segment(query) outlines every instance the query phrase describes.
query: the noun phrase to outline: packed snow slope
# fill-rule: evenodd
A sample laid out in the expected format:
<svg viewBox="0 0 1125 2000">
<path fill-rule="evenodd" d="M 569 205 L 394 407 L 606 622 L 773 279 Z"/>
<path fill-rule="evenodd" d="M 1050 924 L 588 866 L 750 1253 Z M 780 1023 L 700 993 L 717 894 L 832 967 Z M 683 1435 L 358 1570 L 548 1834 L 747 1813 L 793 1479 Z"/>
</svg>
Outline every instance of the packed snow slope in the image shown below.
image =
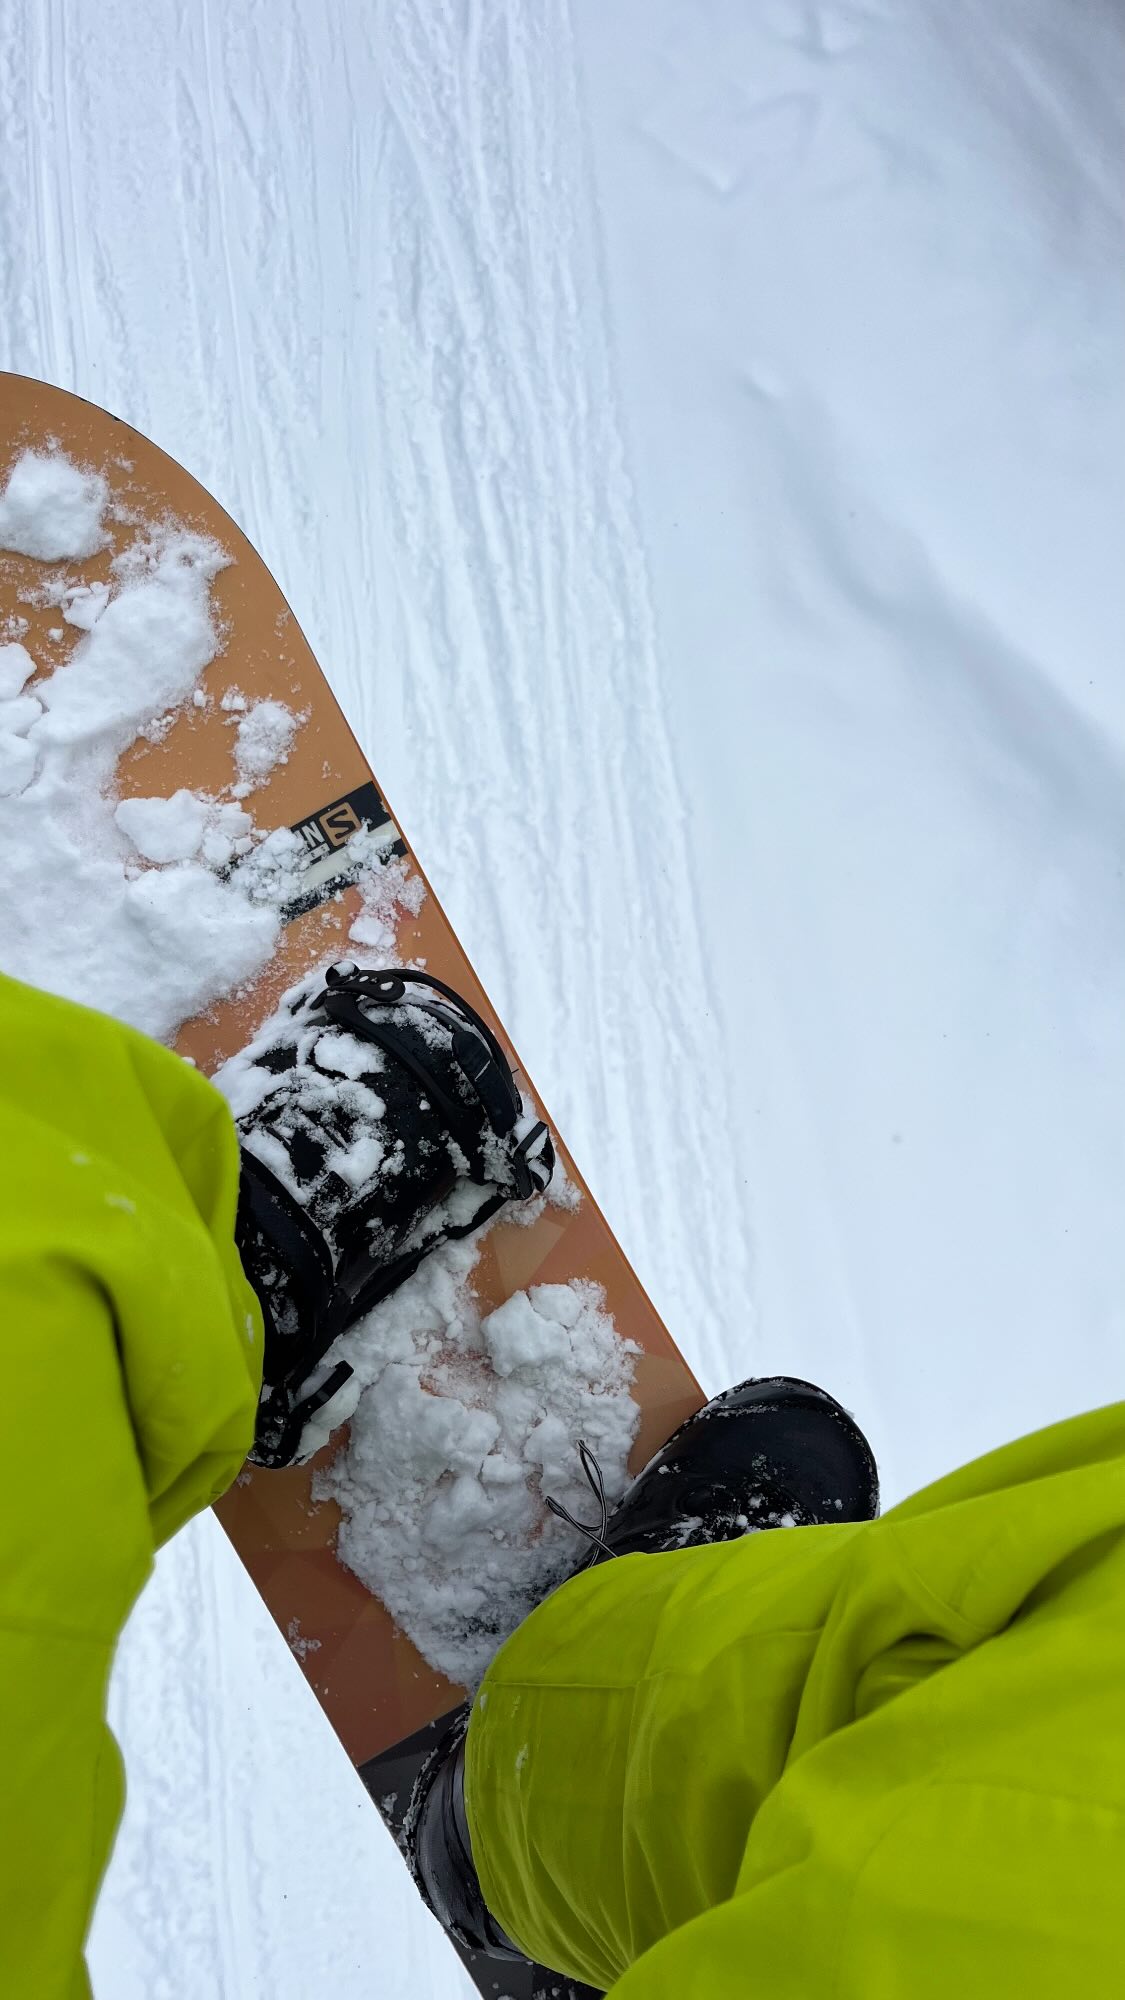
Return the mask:
<svg viewBox="0 0 1125 2000">
<path fill-rule="evenodd" d="M 73 0 L 31 10 L 0 0 L 0 362 L 106 403 L 181 459 L 241 521 L 278 576 L 536 1082 L 638 1268 L 707 1386 L 759 1369 L 811 1374 L 856 1408 L 881 1457 L 889 1499 L 1005 1436 L 1121 1392 L 1125 1117 L 1122 599 L 1116 538 L 1122 517 L 1120 14 L 1111 1 L 999 0 L 677 0 L 431 0 L 329 9 Z M 113 1695 L 131 1778 L 130 1809 L 92 1943 L 98 2000 L 291 2000 L 462 1993 L 465 1984 L 219 1533 L 206 1521 L 170 1551 L 127 1636 Z"/>
</svg>

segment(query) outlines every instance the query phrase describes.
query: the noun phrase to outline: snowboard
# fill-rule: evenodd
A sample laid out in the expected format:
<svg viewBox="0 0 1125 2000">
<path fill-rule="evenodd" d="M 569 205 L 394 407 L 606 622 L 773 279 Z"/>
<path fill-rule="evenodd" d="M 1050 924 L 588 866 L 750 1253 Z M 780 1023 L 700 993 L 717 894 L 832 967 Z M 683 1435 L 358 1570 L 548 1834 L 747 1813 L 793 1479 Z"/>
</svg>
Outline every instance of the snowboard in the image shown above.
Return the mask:
<svg viewBox="0 0 1125 2000">
<path fill-rule="evenodd" d="M 22 452 L 62 452 L 83 469 L 100 474 L 109 489 L 108 541 L 91 556 L 62 562 L 0 552 L 0 640 L 17 632 L 43 675 L 64 663 L 84 635 L 81 626 L 62 626 L 57 602 L 42 602 L 44 579 L 59 570 L 76 585 L 112 586 L 111 563 L 141 520 L 173 520 L 217 544 L 227 559 L 210 584 L 222 648 L 204 671 L 207 705 L 185 704 L 165 728 L 135 741 L 119 756 L 115 784 L 120 797 L 169 797 L 179 789 L 217 793 L 231 782 L 230 717 L 222 698 L 279 700 L 306 717 L 284 760 L 269 771 L 246 802 L 261 826 L 292 829 L 303 846 L 300 891 L 286 906 L 273 957 L 248 986 L 182 1024 L 174 1046 L 209 1074 L 248 1042 L 288 987 L 333 958 L 372 959 L 347 941 L 360 902 L 349 844 L 360 828 L 422 881 L 426 891 L 414 915 L 404 911 L 394 945 L 402 963 L 421 963 L 464 996 L 498 1035 L 524 1092 L 547 1120 L 559 1160 L 579 1198 L 572 1207 L 546 1207 L 531 1225 L 501 1216 L 490 1226 L 472 1281 L 483 1311 L 530 1286 L 588 1279 L 600 1286 L 617 1330 L 640 1348 L 632 1393 L 641 1413 L 630 1465 L 636 1472 L 705 1398 L 619 1247 L 518 1058 L 267 565 L 224 510 L 178 463 L 111 414 L 61 389 L 0 373 L 0 491 Z M 336 1439 L 308 1465 L 279 1471 L 248 1466 L 214 1510 L 379 1811 L 397 1837 L 419 1764 L 464 1692 L 428 1665 L 386 1610 L 336 1555 L 337 1507 L 312 1493 L 317 1470 L 337 1449 Z M 585 1994 L 556 1973 L 462 1955 L 482 1994 L 492 2000 Z M 472 813 L 472 773 L 450 812 Z"/>
</svg>

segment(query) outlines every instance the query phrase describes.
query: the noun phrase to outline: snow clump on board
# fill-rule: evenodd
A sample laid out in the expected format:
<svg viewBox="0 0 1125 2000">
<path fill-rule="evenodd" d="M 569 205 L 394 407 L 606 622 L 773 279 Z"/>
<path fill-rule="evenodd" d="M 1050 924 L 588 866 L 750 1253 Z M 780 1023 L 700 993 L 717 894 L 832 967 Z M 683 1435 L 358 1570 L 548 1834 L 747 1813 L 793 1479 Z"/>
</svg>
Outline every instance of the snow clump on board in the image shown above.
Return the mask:
<svg viewBox="0 0 1125 2000">
<path fill-rule="evenodd" d="M 43 454 L 27 451 L 16 460 L 0 500 L 0 548 L 45 561 L 86 558 L 104 544 L 103 514 L 109 494 L 101 475 L 83 470 L 60 453 Z"/>
<path fill-rule="evenodd" d="M 210 604 L 211 584 L 228 559 L 212 541 L 169 524 L 144 529 L 111 561 L 109 583 L 48 571 L 24 584 L 28 606 L 61 605 L 64 619 L 80 634 L 68 658 L 34 678 L 38 663 L 22 638 L 0 646 L 0 831 L 6 862 L 0 893 L 3 969 L 11 975 L 114 1014 L 158 1039 L 171 1040 L 182 1022 L 249 979 L 267 963 L 277 942 L 279 901 L 292 886 L 297 860 L 288 828 L 263 839 L 234 797 L 208 798 L 181 790 L 168 799 L 115 799 L 117 759 L 138 737 L 158 740 L 198 691 L 199 678 L 221 648 Z M 0 499 L 0 548 L 48 565 L 81 560 L 106 543 L 107 485 L 60 454 L 24 453 L 12 467 Z M 257 739 L 256 780 L 268 775 L 270 744 L 284 755 L 296 721 L 279 705 L 280 714 Z M 242 856 L 248 872 L 230 880 L 223 872 Z"/>
<path fill-rule="evenodd" d="M 273 699 L 256 701 L 241 719 L 237 728 L 235 756 L 240 782 L 232 788 L 233 796 L 239 798 L 249 795 L 278 765 L 287 761 L 299 721 L 285 705 Z"/>
<path fill-rule="evenodd" d="M 335 1499 L 342 1511 L 337 1553 L 385 1605 L 428 1662 L 460 1685 L 475 1685 L 498 1647 L 536 1603 L 576 1567 L 586 1547 L 581 1537 L 546 1509 L 548 1493 L 581 1520 L 598 1512 L 580 1471 L 576 1444 L 583 1439 L 598 1458 L 610 1502 L 622 1494 L 639 1413 L 630 1392 L 638 1348 L 618 1335 L 599 1286 L 589 1281 L 536 1285 L 483 1314 L 471 1283 L 483 1233 L 435 1250 L 412 1278 L 339 1341 L 332 1353 L 351 1362 L 361 1390 L 345 1446 L 315 1481 L 314 1497 Z"/>
</svg>

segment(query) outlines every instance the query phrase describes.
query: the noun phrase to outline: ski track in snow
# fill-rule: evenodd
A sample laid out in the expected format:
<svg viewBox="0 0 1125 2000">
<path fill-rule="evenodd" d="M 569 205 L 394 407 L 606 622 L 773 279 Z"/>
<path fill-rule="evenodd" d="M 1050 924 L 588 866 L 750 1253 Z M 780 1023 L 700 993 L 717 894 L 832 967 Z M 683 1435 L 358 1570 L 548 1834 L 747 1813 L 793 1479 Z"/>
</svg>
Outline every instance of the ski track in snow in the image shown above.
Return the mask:
<svg viewBox="0 0 1125 2000">
<path fill-rule="evenodd" d="M 700 1056 L 710 1003 L 641 545 L 619 431 L 568 12 L 518 5 L 394 5 L 319 16 L 298 6 L 50 3 L 25 10 L 0 7 L 0 103 L 9 189 L 0 209 L 0 280 L 8 306 L 0 364 L 90 395 L 157 440 L 227 505 L 276 573 L 548 1107 L 667 1320 L 710 1387 L 730 1375 L 715 1328 L 747 1319 L 749 1245 L 703 1192 L 702 1167 L 732 1147 L 719 1069 Z M 114 1709 L 130 1772 L 130 1806 L 92 1944 L 98 1993 L 112 1996 L 306 1995 L 318 1926 L 325 1950 L 357 1900 L 387 1970 L 386 1993 L 461 1990 L 463 1978 L 376 1827 L 339 1880 L 291 1859 L 293 1825 L 308 1809 L 289 1793 L 290 1825 L 278 1806 L 277 1765 L 334 1748 L 295 1690 L 270 1628 L 247 1647 L 242 1631 L 257 1609 L 209 1522 L 167 1552 L 118 1663 Z M 384 1923 L 400 1932 L 399 1959 L 388 1960 Z"/>
<path fill-rule="evenodd" d="M 698 916 L 682 830 L 684 806 L 667 735 L 645 571 L 622 453 L 585 186 L 575 172 L 585 152 L 562 13 L 546 28 L 529 8 L 470 10 L 464 32 L 450 33 L 451 11 L 392 9 L 382 44 L 392 77 L 382 158 L 388 224 L 376 275 L 383 312 L 410 302 L 404 333 L 373 344 L 373 448 L 384 471 L 371 496 L 392 573 L 374 572 L 370 608 L 375 675 L 360 688 L 363 740 L 375 744 L 379 703 L 403 716 L 403 803 L 420 798 L 418 848 L 444 896 L 533 1074 L 628 1249 L 690 1238 L 702 1253 L 691 1272 L 678 1262 L 649 1276 L 671 1325 L 692 1328 L 692 1359 L 719 1382 L 723 1349 L 707 1341 L 746 1253 L 720 1231 L 713 1204 L 688 1166 L 729 1154 L 731 1137 L 718 1078 L 700 1077 L 698 1017 L 707 992 Z M 546 1084 L 547 1050 L 570 1058 Z M 606 741 L 608 712 L 622 733 Z"/>
</svg>

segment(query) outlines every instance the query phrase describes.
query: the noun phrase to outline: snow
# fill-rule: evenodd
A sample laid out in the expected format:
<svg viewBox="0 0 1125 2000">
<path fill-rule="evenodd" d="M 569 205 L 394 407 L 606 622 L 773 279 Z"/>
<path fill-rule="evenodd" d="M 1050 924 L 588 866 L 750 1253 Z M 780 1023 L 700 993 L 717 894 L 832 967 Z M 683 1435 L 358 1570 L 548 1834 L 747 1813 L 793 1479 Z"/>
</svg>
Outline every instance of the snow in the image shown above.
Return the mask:
<svg viewBox="0 0 1125 2000">
<path fill-rule="evenodd" d="M 65 622 L 79 629 L 91 631 L 109 600 L 109 587 L 101 582 L 70 588 L 66 593 L 64 616 Z M 54 460 L 56 464 L 66 463 L 64 460 Z"/>
<path fill-rule="evenodd" d="M 380 1052 L 346 1030 L 335 1029 L 322 1033 L 312 1050 L 312 1058 L 320 1069 L 356 1080 L 363 1074 L 376 1071 L 380 1065 Z"/>
<path fill-rule="evenodd" d="M 298 719 L 283 703 L 271 699 L 255 702 L 242 716 L 237 726 L 235 752 L 239 782 L 233 789 L 233 797 L 246 797 L 263 782 L 278 765 L 286 762 L 298 725 Z"/>
<path fill-rule="evenodd" d="M 186 789 L 181 789 L 169 797 L 133 798 L 120 801 L 115 810 L 114 820 L 139 854 L 155 862 L 187 861 L 199 852 L 207 819 L 207 801 Z"/>
<path fill-rule="evenodd" d="M 1125 934 L 1120 923 L 1125 715 L 1120 524 L 1125 515 L 1121 353 L 1121 113 L 1103 87 L 1123 57 L 1121 11 L 1095 1 L 1078 22 L 1044 0 L 980 8 L 948 6 L 582 9 L 578 17 L 621 389 L 668 677 L 666 710 L 693 819 L 716 1037 L 729 1087 L 753 1258 L 754 1360 L 831 1386 L 869 1427 L 890 1501 L 991 1445 L 1121 1391 L 1121 1213 L 1125 1173 Z"/>
<path fill-rule="evenodd" d="M 18 732 L 6 733 L 2 728 L 4 718 L 0 714 L 0 799 L 23 794 L 34 772 L 36 759 L 34 749 L 19 737 Z"/>
<path fill-rule="evenodd" d="M 69 660 L 39 684 L 39 694 L 50 714 L 41 731 L 44 743 L 69 746 L 98 743 L 98 774 L 112 772 L 118 754 L 146 724 L 152 724 L 191 696 L 197 679 L 219 649 L 209 605 L 209 583 L 226 561 L 219 550 L 201 538 L 188 534 L 172 534 L 153 542 L 141 539 L 113 564 L 124 583 Z"/>
<path fill-rule="evenodd" d="M 226 558 L 197 535 L 165 525 L 142 527 L 112 564 L 113 587 L 96 594 L 99 608 L 68 659 L 34 679 L 33 691 L 0 702 L 0 835 L 7 861 L 0 892 L 4 968 L 14 975 L 118 1015 L 158 1038 L 169 1038 L 181 1021 L 259 971 L 272 952 L 278 929 L 277 907 L 289 881 L 275 866 L 272 835 L 247 857 L 241 882 L 225 882 L 215 872 L 235 851 L 227 829 L 251 825 L 241 807 L 180 792 L 169 799 L 116 801 L 112 787 L 118 756 L 140 733 L 159 729 L 188 698 L 219 647 L 210 609 L 210 585 Z M 59 455 L 18 457 L 0 499 L 9 547 L 54 549 L 54 560 L 77 559 L 102 540 L 101 519 L 67 502 L 75 487 L 105 503 L 104 485 Z M 24 686 L 30 653 L 19 643 L 4 648 L 5 689 Z M 216 838 L 200 862 L 195 861 L 209 820 Z M 135 856 L 175 866 L 140 868 Z M 51 526 L 51 509 L 61 505 L 60 523 Z"/>
<path fill-rule="evenodd" d="M 482 1317 L 470 1289 L 480 1238 L 444 1246 L 333 1350 L 351 1361 L 360 1390 L 346 1447 L 317 1478 L 316 1493 L 336 1500 L 345 1514 L 337 1542 L 340 1556 L 385 1603 L 425 1657 L 457 1683 L 472 1685 L 480 1678 L 497 1646 L 542 1595 L 576 1567 L 584 1552 L 581 1540 L 545 1508 L 548 1493 L 580 1518 L 591 1510 L 576 1447 L 584 1440 L 597 1458 L 611 1502 L 622 1493 L 638 1415 L 629 1393 L 636 1347 L 620 1339 L 598 1286 L 586 1282 L 533 1286 Z"/>
<path fill-rule="evenodd" d="M 0 733 L 15 735 L 26 735 L 31 726 L 43 713 L 42 704 L 31 694 L 0 702 Z"/>
<path fill-rule="evenodd" d="M 14 16 L 0 79 L 2 362 L 105 402 L 178 456 L 236 515 L 278 575 L 537 1085 L 658 1305 L 710 1389 L 748 1370 L 805 1372 L 843 1396 L 873 1436 L 890 1498 L 1028 1426 L 1120 1393 L 1123 1049 L 1120 292 L 1122 19 L 1113 3 L 874 0 L 576 0 L 568 10 L 514 0 L 323 17 L 288 0 L 267 12 L 63 3 Z M 99 2000 L 303 1999 L 330 1975 L 335 1994 L 463 1995 L 466 1985 L 218 1531 L 203 1521 L 168 1552 L 127 1636 L 113 1688 L 131 1803 L 91 1947 Z"/>
<path fill-rule="evenodd" d="M 105 539 L 102 516 L 108 494 L 100 473 L 89 472 L 55 455 L 26 452 L 15 463 L 0 499 L 0 546 L 45 561 L 93 555 Z"/>
<path fill-rule="evenodd" d="M 0 645 L 0 699 L 6 702 L 18 696 L 35 669 L 35 663 L 25 646 L 16 642 Z"/>
</svg>

